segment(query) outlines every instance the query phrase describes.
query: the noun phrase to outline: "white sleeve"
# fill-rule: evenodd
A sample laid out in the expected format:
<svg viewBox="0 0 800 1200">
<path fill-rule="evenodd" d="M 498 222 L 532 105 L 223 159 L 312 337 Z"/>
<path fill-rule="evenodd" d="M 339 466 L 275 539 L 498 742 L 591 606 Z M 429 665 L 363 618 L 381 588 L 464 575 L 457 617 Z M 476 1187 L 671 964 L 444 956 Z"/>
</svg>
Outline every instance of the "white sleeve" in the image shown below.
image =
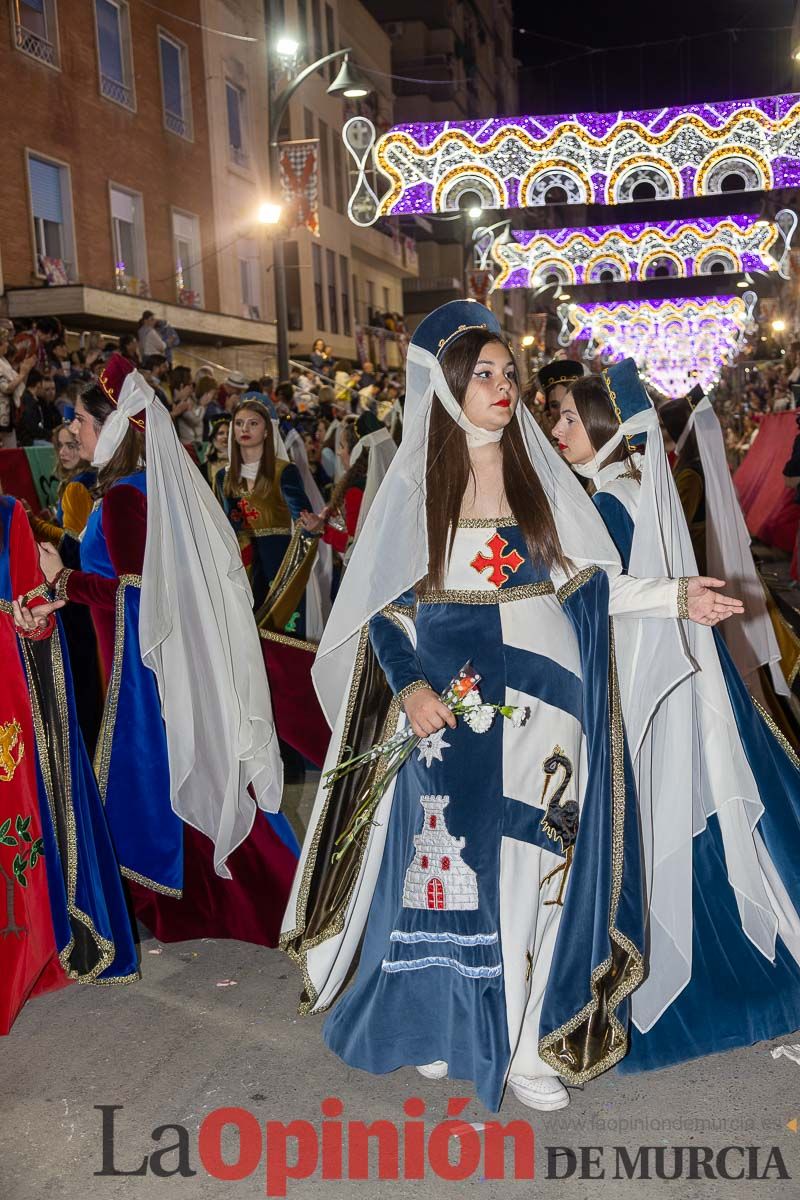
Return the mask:
<svg viewBox="0 0 800 1200">
<path fill-rule="evenodd" d="M 625 575 L 620 575 L 609 579 L 610 596 L 609 601 L 609 613 L 613 616 L 673 618 L 678 617 L 678 593 L 680 580 L 663 578 L 641 579 Z"/>
</svg>

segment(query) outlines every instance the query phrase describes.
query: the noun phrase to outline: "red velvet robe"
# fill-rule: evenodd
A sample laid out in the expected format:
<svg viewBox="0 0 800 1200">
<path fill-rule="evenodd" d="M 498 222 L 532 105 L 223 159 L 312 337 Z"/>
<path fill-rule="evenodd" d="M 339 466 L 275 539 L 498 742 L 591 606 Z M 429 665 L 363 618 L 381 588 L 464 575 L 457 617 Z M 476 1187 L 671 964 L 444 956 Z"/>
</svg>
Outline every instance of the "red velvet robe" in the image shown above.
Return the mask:
<svg viewBox="0 0 800 1200">
<path fill-rule="evenodd" d="M 0 558 L 4 559 L 10 578 L 10 595 L 0 594 L 0 816 L 0 1034 L 7 1034 L 28 997 L 69 983 L 57 957 L 44 860 L 33 852 L 41 833 L 36 775 L 36 748 L 28 686 L 17 643 L 17 633 L 9 607 L 11 599 L 24 595 L 43 584 L 36 545 L 25 513 L 20 504 L 0 496 L 0 504 L 13 504 L 8 545 L 0 545 Z M 51 617 L 43 636 L 51 636 L 55 622 Z M 41 596 L 31 598 L 31 607 L 44 602 Z"/>
</svg>

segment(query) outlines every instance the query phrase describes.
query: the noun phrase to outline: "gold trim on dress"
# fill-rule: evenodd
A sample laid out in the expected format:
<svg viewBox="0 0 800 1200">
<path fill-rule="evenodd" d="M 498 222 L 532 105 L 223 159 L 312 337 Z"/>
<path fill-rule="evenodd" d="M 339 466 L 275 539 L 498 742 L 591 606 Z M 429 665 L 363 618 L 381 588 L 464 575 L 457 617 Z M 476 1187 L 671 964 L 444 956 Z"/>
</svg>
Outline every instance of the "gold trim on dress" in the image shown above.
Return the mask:
<svg viewBox="0 0 800 1200">
<path fill-rule="evenodd" d="M 679 619 L 687 620 L 690 619 L 688 600 L 689 577 L 682 577 L 678 580 L 677 603 L 677 615 Z"/>
<path fill-rule="evenodd" d="M 795 768 L 800 769 L 800 759 L 791 744 L 780 729 L 774 719 L 761 704 L 756 698 L 751 696 L 752 701 L 760 715 L 767 725 L 770 731 L 779 743 L 784 751 L 787 755 Z"/>
<path fill-rule="evenodd" d="M 591 565 L 581 570 L 565 582 L 558 590 L 556 594 L 558 601 L 562 605 L 594 575 L 602 569 L 596 565 Z"/>
<path fill-rule="evenodd" d="M 490 590 L 466 589 L 453 589 L 424 593 L 418 597 L 419 604 L 461 604 L 494 605 L 508 603 L 533 597 L 555 594 L 555 588 L 550 580 L 535 583 Z"/>
<path fill-rule="evenodd" d="M 539 1040 L 539 1056 L 571 1085 L 582 1084 L 604 1072 L 623 1058 L 628 1050 L 627 1031 L 614 1010 L 645 978 L 644 958 L 639 949 L 615 926 L 621 891 L 624 850 L 626 787 L 625 778 L 624 731 L 614 649 L 613 627 L 609 621 L 609 708 L 610 712 L 612 827 L 611 840 L 611 899 L 609 912 L 608 933 L 613 952 L 591 972 L 590 983 L 592 999 L 566 1023 Z M 605 1009 L 610 1035 L 606 1038 L 591 1038 L 588 1025 L 601 1009 L 601 1003 Z M 582 1068 L 571 1065 L 580 1062 L 585 1046 L 588 1040 L 600 1041 L 594 1049 L 597 1057 Z M 574 1051 L 568 1043 L 569 1035 L 580 1026 L 585 1027 Z M 601 996 L 600 985 L 604 981 L 616 980 L 612 989 Z M 600 568 L 591 568 L 591 574 Z"/>
<path fill-rule="evenodd" d="M 396 694 L 397 701 L 402 704 L 407 698 L 418 691 L 426 689 L 430 689 L 430 684 L 426 681 L 421 679 L 413 682 L 407 685 Z"/>
<path fill-rule="evenodd" d="M 515 515 L 511 514 L 505 517 L 479 518 L 464 518 L 459 520 L 457 524 L 457 528 L 497 528 L 517 526 L 518 522 Z"/>
<path fill-rule="evenodd" d="M 289 646 L 316 654 L 319 644 L 315 642 L 295 638 L 289 635 L 282 633 L 274 632 L 270 630 L 260 629 L 259 634 L 262 639 Z"/>
<path fill-rule="evenodd" d="M 122 876 L 158 893 L 178 899 L 182 898 L 182 889 L 175 889 L 159 883 L 130 868 L 120 866 L 120 872 Z"/>
<path fill-rule="evenodd" d="M 60 638 L 56 632 L 49 642 L 59 719 L 63 739 L 60 749 L 63 759 L 64 806 L 66 821 L 66 901 L 68 914 L 86 928 L 96 945 L 99 956 L 92 970 L 82 975 L 71 966 L 70 959 L 75 944 L 74 935 L 59 953 L 59 961 L 68 978 L 83 983 L 94 983 L 99 975 L 112 965 L 116 954 L 114 942 L 102 936 L 97 930 L 91 918 L 77 907 L 75 900 L 76 896 L 78 865 L 78 848 L 75 816 L 72 799 L 71 752 L 69 732 L 69 717 L 64 666 Z M 32 647 L 20 638 L 28 683 L 35 737 L 37 742 L 39 763 L 55 837 L 59 828 L 55 805 L 53 781 L 49 753 L 51 743 L 44 725 L 35 679 L 36 673 Z"/>
</svg>

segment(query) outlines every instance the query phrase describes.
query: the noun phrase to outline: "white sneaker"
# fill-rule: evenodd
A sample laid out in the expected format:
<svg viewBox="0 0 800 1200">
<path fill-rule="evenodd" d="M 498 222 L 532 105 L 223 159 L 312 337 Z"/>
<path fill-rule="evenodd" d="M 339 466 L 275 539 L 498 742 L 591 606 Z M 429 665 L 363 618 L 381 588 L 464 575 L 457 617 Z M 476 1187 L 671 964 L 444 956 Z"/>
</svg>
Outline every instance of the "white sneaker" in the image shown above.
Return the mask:
<svg viewBox="0 0 800 1200">
<path fill-rule="evenodd" d="M 556 1110 L 566 1107 L 570 1101 L 569 1092 L 555 1076 L 526 1077 L 520 1076 L 510 1076 L 508 1082 L 517 1099 L 526 1106 L 546 1111 Z"/>
<path fill-rule="evenodd" d="M 441 1060 L 437 1060 L 429 1064 L 421 1065 L 416 1066 L 416 1070 L 426 1079 L 437 1080 L 447 1078 L 448 1066 L 447 1062 Z"/>
</svg>

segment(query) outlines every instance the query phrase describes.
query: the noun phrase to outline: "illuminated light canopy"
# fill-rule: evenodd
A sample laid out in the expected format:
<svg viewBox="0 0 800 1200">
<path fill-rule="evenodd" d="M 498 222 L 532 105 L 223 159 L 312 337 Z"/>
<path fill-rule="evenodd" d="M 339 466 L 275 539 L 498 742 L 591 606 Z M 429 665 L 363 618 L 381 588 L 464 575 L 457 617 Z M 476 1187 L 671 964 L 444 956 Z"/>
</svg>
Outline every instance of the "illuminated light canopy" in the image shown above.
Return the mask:
<svg viewBox="0 0 800 1200">
<path fill-rule="evenodd" d="M 685 396 L 698 382 L 706 391 L 715 384 L 723 367 L 736 361 L 746 331 L 751 323 L 755 294 L 749 293 L 744 297 L 736 296 L 649 301 L 624 301 L 605 304 L 562 305 L 559 309 L 563 327 L 560 340 L 564 345 L 573 339 L 589 341 L 584 353 L 588 358 L 598 354 L 610 363 L 630 356 L 636 361 L 644 378 L 666 397 Z"/>
<path fill-rule="evenodd" d="M 587 284 L 741 272 L 785 270 L 792 232 L 798 218 L 789 210 L 782 210 L 775 223 L 750 215 L 740 215 L 570 229 L 513 231 L 513 239 L 495 243 L 491 254 L 500 267 L 494 288 L 540 287 L 549 284 Z M 784 253 L 780 261 L 770 253 L 783 238 Z"/>
<path fill-rule="evenodd" d="M 375 163 L 389 180 L 389 190 L 380 201 L 378 215 L 446 212 L 464 206 L 465 198 L 490 210 L 533 207 L 555 202 L 567 204 L 612 204 L 790 187 L 800 185 L 800 94 L 638 111 L 496 118 L 460 122 L 418 123 L 396 126 L 381 137 L 374 148 Z"/>
</svg>

